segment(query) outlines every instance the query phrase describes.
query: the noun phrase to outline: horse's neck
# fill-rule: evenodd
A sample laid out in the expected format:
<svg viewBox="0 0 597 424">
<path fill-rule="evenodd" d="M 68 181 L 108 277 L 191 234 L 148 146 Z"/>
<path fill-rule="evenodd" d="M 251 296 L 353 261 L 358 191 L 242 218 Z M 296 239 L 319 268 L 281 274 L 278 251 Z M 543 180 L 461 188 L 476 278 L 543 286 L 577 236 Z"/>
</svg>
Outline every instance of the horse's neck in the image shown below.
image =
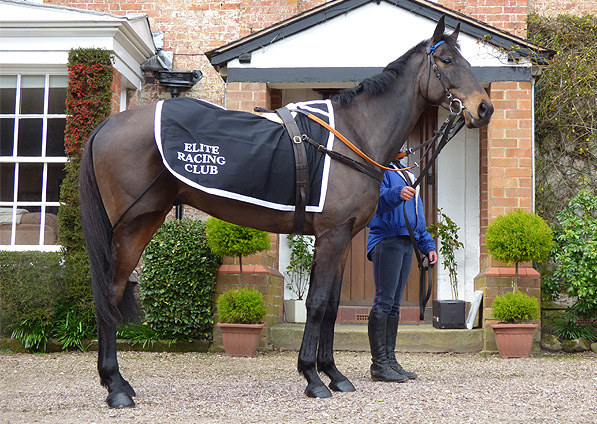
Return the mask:
<svg viewBox="0 0 597 424">
<path fill-rule="evenodd" d="M 352 134 L 353 142 L 367 154 L 379 163 L 386 165 L 394 158 L 414 127 L 424 109 L 426 104 L 419 91 L 420 84 L 417 78 L 418 73 L 415 68 L 398 78 L 382 95 L 372 96 L 363 94 L 354 99 L 353 103 L 338 110 L 337 122 L 341 122 Z"/>
</svg>

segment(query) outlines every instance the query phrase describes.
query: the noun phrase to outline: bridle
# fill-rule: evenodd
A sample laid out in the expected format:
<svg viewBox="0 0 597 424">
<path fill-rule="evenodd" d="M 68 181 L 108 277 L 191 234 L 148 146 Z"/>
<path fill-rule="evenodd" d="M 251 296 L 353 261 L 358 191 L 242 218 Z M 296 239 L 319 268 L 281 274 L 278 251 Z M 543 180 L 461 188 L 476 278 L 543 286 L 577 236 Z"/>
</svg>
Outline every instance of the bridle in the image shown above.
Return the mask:
<svg viewBox="0 0 597 424">
<path fill-rule="evenodd" d="M 426 51 L 427 55 L 428 75 L 426 90 L 426 95 L 425 97 L 429 103 L 429 88 L 431 73 L 432 68 L 437 78 L 441 84 L 446 95 L 449 101 L 449 109 L 451 113 L 455 113 L 460 114 L 465 108 L 461 100 L 457 98 L 453 95 L 445 84 L 443 80 L 442 75 L 435 61 L 434 54 L 438 47 L 446 42 L 444 39 L 433 45 L 427 47 Z M 453 110 L 453 104 L 458 104 L 458 110 Z"/>
<path fill-rule="evenodd" d="M 464 119 L 461 114 L 465 108 L 461 100 L 455 97 L 450 91 L 443 80 L 442 75 L 435 61 L 433 55 L 438 47 L 446 42 L 442 40 L 437 43 L 427 48 L 428 77 L 425 97 L 429 103 L 428 94 L 432 68 L 441 85 L 449 101 L 450 115 L 444 122 L 441 128 L 434 137 L 421 145 L 416 147 L 420 148 L 430 144 L 425 152 L 421 157 L 426 156 L 430 148 L 434 146 L 439 135 L 442 135 L 440 142 L 425 166 L 411 187 L 416 188 L 427 174 L 431 166 L 443 148 L 460 130 L 464 125 Z M 433 287 L 432 273 L 430 269 L 433 265 L 430 264 L 427 257 L 420 254 L 414 232 L 406 213 L 406 201 L 403 204 L 403 214 L 420 272 L 419 291 L 419 295 L 420 321 L 424 320 L 424 313 L 426 305 L 431 295 Z M 461 119 L 455 121 L 458 115 Z M 408 185 L 410 180 L 406 179 Z M 456 105 L 457 109 L 453 106 Z"/>
</svg>

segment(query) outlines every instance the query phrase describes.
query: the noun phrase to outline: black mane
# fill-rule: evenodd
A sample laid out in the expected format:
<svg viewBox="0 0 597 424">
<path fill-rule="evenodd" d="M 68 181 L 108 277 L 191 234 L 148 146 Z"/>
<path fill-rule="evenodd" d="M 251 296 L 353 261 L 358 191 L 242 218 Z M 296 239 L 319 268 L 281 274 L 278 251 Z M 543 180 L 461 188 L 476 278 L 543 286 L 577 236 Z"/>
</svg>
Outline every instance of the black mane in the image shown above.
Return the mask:
<svg viewBox="0 0 597 424">
<path fill-rule="evenodd" d="M 381 73 L 364 80 L 359 84 L 351 88 L 342 91 L 331 97 L 332 101 L 337 102 L 339 108 L 351 103 L 357 95 L 364 93 L 375 96 L 384 92 L 396 79 L 402 75 L 406 64 L 414 54 L 421 49 L 425 49 L 429 40 L 424 40 L 413 47 L 400 57 L 386 66 Z M 458 44 L 448 35 L 444 34 L 442 38 L 449 46 L 458 49 Z"/>
</svg>

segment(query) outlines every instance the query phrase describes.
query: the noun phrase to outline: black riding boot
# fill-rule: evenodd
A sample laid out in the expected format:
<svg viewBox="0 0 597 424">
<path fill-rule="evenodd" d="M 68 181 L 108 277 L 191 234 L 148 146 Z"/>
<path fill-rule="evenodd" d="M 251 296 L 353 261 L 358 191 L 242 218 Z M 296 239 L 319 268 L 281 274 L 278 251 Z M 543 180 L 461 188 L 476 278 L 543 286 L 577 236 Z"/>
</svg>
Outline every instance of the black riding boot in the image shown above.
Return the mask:
<svg viewBox="0 0 597 424">
<path fill-rule="evenodd" d="M 394 382 L 403 382 L 408 380 L 408 377 L 398 373 L 391 368 L 387 357 L 386 348 L 387 315 L 377 308 L 373 308 L 369 314 L 368 329 L 368 333 L 372 358 L 372 364 L 370 368 L 371 376 L 373 380 L 389 381 Z"/>
<path fill-rule="evenodd" d="M 398 373 L 410 379 L 417 379 L 417 374 L 413 372 L 406 371 L 396 360 L 395 351 L 399 318 L 399 316 L 394 317 L 392 316 L 387 316 L 386 337 L 386 351 L 389 364 L 392 369 Z"/>
</svg>

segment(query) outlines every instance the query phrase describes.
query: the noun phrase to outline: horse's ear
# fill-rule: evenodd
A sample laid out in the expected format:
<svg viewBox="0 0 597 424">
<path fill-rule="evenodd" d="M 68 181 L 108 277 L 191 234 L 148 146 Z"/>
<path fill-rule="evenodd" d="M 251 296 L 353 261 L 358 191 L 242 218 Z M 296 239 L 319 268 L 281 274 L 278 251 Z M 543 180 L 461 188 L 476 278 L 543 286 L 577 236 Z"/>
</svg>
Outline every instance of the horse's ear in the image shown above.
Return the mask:
<svg viewBox="0 0 597 424">
<path fill-rule="evenodd" d="M 460 23 L 458 23 L 454 31 L 449 36 L 455 43 L 457 39 L 460 31 Z"/>
<path fill-rule="evenodd" d="M 444 19 L 445 21 L 445 15 L 443 15 L 438 21 L 433 37 L 433 44 L 435 44 L 442 40 L 441 39 L 444 33 L 445 29 L 445 24 Z"/>
</svg>

